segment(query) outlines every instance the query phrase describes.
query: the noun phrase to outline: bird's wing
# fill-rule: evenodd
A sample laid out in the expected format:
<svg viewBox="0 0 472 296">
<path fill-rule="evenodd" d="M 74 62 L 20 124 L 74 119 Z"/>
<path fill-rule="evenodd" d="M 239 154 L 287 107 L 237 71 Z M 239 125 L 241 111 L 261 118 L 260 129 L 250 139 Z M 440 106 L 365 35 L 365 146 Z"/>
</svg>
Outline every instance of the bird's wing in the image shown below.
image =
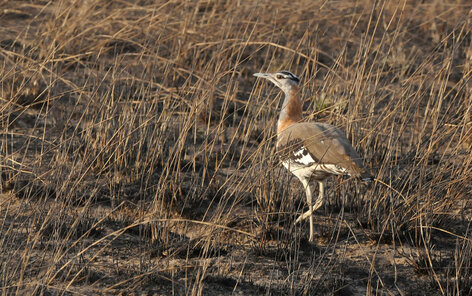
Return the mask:
<svg viewBox="0 0 472 296">
<path fill-rule="evenodd" d="M 277 148 L 283 160 L 290 159 L 304 165 L 322 164 L 329 165 L 333 165 L 341 171 L 345 171 L 352 176 L 365 178 L 370 175 L 364 166 L 360 157 L 342 131 L 332 125 L 321 123 L 297 123 L 290 126 L 278 135 Z"/>
</svg>

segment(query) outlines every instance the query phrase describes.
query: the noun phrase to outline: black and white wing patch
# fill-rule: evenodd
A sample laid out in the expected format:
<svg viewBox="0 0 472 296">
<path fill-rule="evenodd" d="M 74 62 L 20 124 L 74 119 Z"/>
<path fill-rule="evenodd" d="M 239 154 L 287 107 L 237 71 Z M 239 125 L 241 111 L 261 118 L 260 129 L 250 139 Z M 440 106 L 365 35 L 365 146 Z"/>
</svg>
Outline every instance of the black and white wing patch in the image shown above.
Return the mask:
<svg viewBox="0 0 472 296">
<path fill-rule="evenodd" d="M 314 164 L 319 162 L 319 160 L 311 154 L 307 148 L 303 145 L 303 141 L 299 139 L 294 139 L 283 145 L 277 146 L 277 149 L 282 162 L 289 162 L 294 163 L 301 166 L 310 166 Z"/>
<path fill-rule="evenodd" d="M 346 169 L 339 165 L 329 163 L 325 163 L 316 158 L 308 149 L 308 148 L 304 146 L 303 141 L 295 139 L 291 141 L 284 145 L 277 147 L 279 151 L 283 164 L 293 173 L 297 175 L 306 175 L 315 174 L 315 172 L 321 172 L 329 174 L 338 174 L 342 175 L 348 173 Z"/>
<path fill-rule="evenodd" d="M 301 146 L 297 151 L 296 149 L 290 158 L 290 160 L 291 160 L 296 163 L 303 166 L 310 166 L 316 163 L 317 162 L 314 157 L 310 154 L 308 150 L 305 146 Z"/>
<path fill-rule="evenodd" d="M 322 171 L 331 174 L 345 174 L 346 170 L 341 166 L 327 163 L 322 163 L 310 154 L 307 148 L 302 145 L 299 150 L 295 151 L 295 152 L 290 160 L 294 163 L 300 166 L 307 167 L 311 167 L 315 171 Z"/>
</svg>

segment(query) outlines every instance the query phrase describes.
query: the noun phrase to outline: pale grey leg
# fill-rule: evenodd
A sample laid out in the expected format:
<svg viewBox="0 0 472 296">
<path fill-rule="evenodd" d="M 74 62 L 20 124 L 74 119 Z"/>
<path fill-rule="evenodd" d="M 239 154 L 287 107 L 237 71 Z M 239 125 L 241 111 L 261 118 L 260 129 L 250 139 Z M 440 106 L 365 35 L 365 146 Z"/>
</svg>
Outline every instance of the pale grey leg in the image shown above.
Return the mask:
<svg viewBox="0 0 472 296">
<path fill-rule="evenodd" d="M 305 213 L 310 219 L 310 224 L 309 241 L 313 243 L 314 229 L 313 212 L 312 195 L 312 191 L 309 182 L 305 180 L 301 180 L 305 188 L 306 192 L 307 202 L 309 209 L 310 210 Z M 299 221 L 300 217 L 299 217 L 295 223 L 295 224 Z"/>
<path fill-rule="evenodd" d="M 296 224 L 309 217 L 312 217 L 312 213 L 322 206 L 324 199 L 324 182 L 319 181 L 319 194 L 317 199 L 314 205 L 312 207 L 310 212 L 310 210 L 306 212 L 299 216 L 295 222 L 295 224 Z M 310 195 L 311 197 L 311 192 Z"/>
</svg>

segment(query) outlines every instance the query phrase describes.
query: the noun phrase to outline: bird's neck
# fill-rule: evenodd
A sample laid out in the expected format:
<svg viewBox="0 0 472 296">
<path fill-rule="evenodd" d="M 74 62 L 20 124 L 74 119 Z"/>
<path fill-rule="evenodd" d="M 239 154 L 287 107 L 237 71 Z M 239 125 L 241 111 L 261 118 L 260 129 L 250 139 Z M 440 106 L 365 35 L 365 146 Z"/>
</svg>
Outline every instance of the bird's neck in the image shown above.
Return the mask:
<svg viewBox="0 0 472 296">
<path fill-rule="evenodd" d="M 285 90 L 284 89 L 285 97 L 280 114 L 277 126 L 277 133 L 281 132 L 289 126 L 302 120 L 302 102 L 300 98 L 299 87 L 293 84 L 289 89 Z"/>
</svg>

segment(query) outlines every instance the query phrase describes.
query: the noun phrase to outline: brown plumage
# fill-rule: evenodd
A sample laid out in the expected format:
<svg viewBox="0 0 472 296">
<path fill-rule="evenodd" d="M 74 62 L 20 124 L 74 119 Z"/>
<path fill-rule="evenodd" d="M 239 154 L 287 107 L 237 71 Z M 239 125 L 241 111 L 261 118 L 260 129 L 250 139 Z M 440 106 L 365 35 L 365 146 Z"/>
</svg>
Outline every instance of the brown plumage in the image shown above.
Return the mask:
<svg viewBox="0 0 472 296">
<path fill-rule="evenodd" d="M 342 131 L 332 125 L 321 123 L 302 122 L 302 104 L 298 87 L 299 79 L 289 71 L 281 71 L 274 73 L 256 73 L 255 76 L 265 78 L 272 82 L 284 91 L 285 97 L 277 126 L 277 151 L 284 166 L 288 169 L 301 181 L 305 188 L 309 210 L 298 217 L 295 224 L 309 217 L 310 221 L 310 232 L 309 241 L 313 241 L 313 212 L 322 205 L 324 194 L 324 180 L 331 175 L 348 175 L 359 178 L 365 181 L 370 181 L 374 178 L 364 166 L 360 157 Z M 314 205 L 312 203 L 312 196 L 311 181 L 317 181 L 319 185 L 319 195 Z"/>
<path fill-rule="evenodd" d="M 277 149 L 282 161 L 289 161 L 294 151 L 298 151 L 302 146 L 305 147 L 311 158 L 318 164 L 327 164 L 337 166 L 340 170 L 344 169 L 346 173 L 352 176 L 367 179 L 371 177 L 369 172 L 364 167 L 361 158 L 351 145 L 349 141 L 341 130 L 329 124 L 321 123 L 300 122 L 287 127 L 277 135 Z M 318 178 L 314 175 L 312 179 L 322 181 L 324 177 Z"/>
<path fill-rule="evenodd" d="M 297 85 L 291 85 L 290 88 L 293 97 L 288 103 L 286 107 L 286 116 L 282 122 L 278 125 L 277 132 L 279 134 L 285 129 L 289 126 L 302 120 L 302 103 L 299 97 L 299 90 Z"/>
</svg>

